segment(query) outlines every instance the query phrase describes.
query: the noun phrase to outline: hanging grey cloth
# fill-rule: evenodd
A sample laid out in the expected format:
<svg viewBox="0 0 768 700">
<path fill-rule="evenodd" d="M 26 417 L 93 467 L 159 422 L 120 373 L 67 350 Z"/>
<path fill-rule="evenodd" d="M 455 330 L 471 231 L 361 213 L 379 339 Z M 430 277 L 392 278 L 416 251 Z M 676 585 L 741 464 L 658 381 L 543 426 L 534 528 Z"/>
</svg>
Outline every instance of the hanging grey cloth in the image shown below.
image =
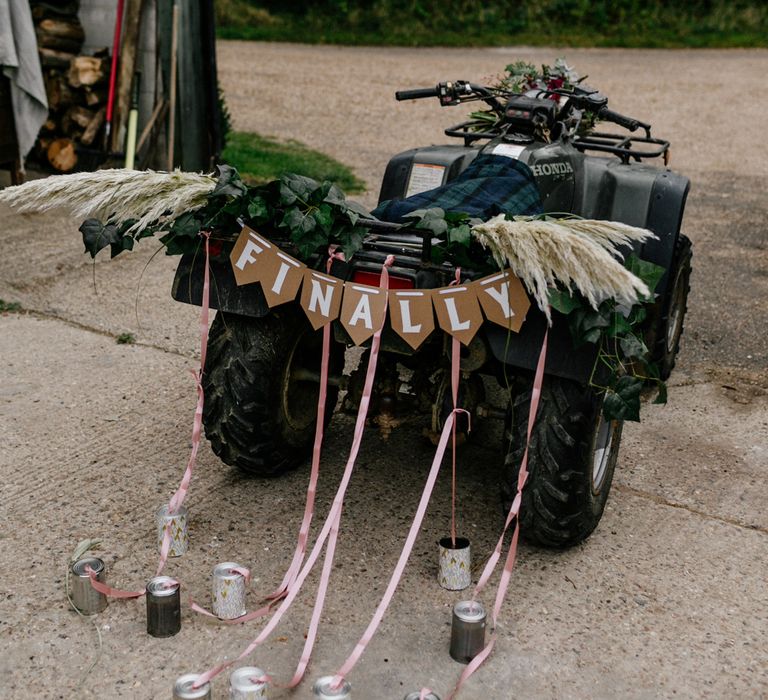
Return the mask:
<svg viewBox="0 0 768 700">
<path fill-rule="evenodd" d="M 0 0 L 0 64 L 4 73 L 10 80 L 15 125 L 21 163 L 34 144 L 38 134 L 48 115 L 48 105 L 39 57 L 37 43 L 28 0 Z"/>
</svg>

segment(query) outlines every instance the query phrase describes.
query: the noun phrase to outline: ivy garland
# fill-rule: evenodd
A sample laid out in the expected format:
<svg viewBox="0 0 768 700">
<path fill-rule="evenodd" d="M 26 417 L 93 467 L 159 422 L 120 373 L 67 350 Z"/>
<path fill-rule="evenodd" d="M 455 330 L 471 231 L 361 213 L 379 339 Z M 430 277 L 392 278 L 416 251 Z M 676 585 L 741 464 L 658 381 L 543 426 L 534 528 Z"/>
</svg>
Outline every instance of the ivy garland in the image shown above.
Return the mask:
<svg viewBox="0 0 768 700">
<path fill-rule="evenodd" d="M 300 175 L 287 174 L 272 182 L 254 187 L 245 186 L 235 168 L 219 166 L 220 176 L 205 206 L 166 222 L 156 222 L 136 233 L 128 233 L 136 219 L 107 223 L 94 219 L 87 219 L 80 228 L 86 250 L 93 257 L 109 245 L 112 258 L 133 247 L 138 240 L 159 234 L 168 256 L 197 252 L 201 243 L 200 231 L 212 231 L 232 241 L 242 219 L 269 237 L 292 242 L 300 258 L 306 262 L 333 243 L 341 246 L 348 260 L 362 245 L 367 229 L 358 224 L 361 218 L 371 218 L 370 213 L 358 204 L 348 201 L 340 189 L 328 181 L 321 183 Z M 656 385 L 657 393 L 654 403 L 666 403 L 666 388 L 643 340 L 643 323 L 653 298 L 641 300 L 630 309 L 620 308 L 613 299 L 605 299 L 596 310 L 579 294 L 567 289 L 555 289 L 549 294 L 550 306 L 567 317 L 575 347 L 590 343 L 598 345 L 598 354 L 589 384 L 597 391 L 605 393 L 603 409 L 606 418 L 639 421 L 641 391 L 648 384 Z M 479 274 L 490 274 L 498 269 L 488 252 L 472 237 L 471 228 L 482 222 L 465 214 L 430 207 L 407 215 L 407 225 L 430 232 L 433 238 L 432 262 L 470 269 Z M 627 268 L 654 289 L 664 272 L 663 268 L 630 255 L 625 262 Z"/>
</svg>

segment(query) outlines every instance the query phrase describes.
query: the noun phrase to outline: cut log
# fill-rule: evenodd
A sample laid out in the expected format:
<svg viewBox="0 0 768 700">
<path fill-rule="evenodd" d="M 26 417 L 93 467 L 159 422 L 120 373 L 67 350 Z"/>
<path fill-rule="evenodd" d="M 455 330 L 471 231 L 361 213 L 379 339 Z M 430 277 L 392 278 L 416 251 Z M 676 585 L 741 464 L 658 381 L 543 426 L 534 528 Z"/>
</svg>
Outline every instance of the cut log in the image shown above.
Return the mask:
<svg viewBox="0 0 768 700">
<path fill-rule="evenodd" d="M 75 54 L 79 53 L 83 44 L 82 40 L 78 40 L 52 35 L 36 28 L 37 43 L 39 47 Z"/>
<path fill-rule="evenodd" d="M 108 94 L 108 89 L 106 85 L 101 86 L 85 87 L 85 99 L 87 106 L 94 107 L 106 103 Z"/>
<path fill-rule="evenodd" d="M 48 132 L 52 132 L 56 131 L 57 127 L 57 123 L 54 119 L 49 116 L 49 117 L 43 125 L 42 130 Z"/>
<path fill-rule="evenodd" d="M 56 111 L 61 109 L 65 109 L 74 102 L 74 95 L 65 77 L 60 72 L 53 69 L 48 69 L 44 77 L 46 92 L 50 109 Z"/>
<path fill-rule="evenodd" d="M 64 19 L 76 17 L 78 13 L 78 0 L 68 0 L 65 2 L 30 2 L 33 19 L 38 22 L 46 18 L 64 18 Z"/>
<path fill-rule="evenodd" d="M 72 87 L 78 88 L 84 86 L 92 86 L 100 83 L 106 80 L 109 69 L 108 63 L 103 59 L 87 56 L 77 56 L 71 62 L 68 77 L 69 82 Z"/>
<path fill-rule="evenodd" d="M 76 58 L 75 54 L 67 52 L 58 51 L 53 49 L 43 48 L 38 49 L 41 59 L 41 64 L 45 67 L 61 68 L 68 69 L 72 61 L 72 60 Z"/>
<path fill-rule="evenodd" d="M 82 26 L 77 18 L 71 20 L 57 19 L 43 19 L 38 26 L 41 31 L 48 35 L 68 39 L 82 43 L 85 39 L 85 34 Z"/>
<path fill-rule="evenodd" d="M 80 141 L 83 145 L 90 146 L 93 142 L 98 133 L 105 121 L 106 111 L 106 107 L 102 107 L 94 116 L 81 136 Z"/>
<path fill-rule="evenodd" d="M 85 129 L 89 126 L 95 115 L 92 111 L 84 107 L 78 106 L 77 105 L 70 108 L 67 112 L 66 116 L 69 118 L 70 122 L 75 124 L 80 128 Z"/>
<path fill-rule="evenodd" d="M 53 141 L 49 146 L 47 150 L 47 157 L 50 164 L 57 170 L 61 172 L 68 172 L 72 170 L 77 163 L 77 156 L 74 144 L 72 140 L 67 138 L 60 138 Z"/>
</svg>

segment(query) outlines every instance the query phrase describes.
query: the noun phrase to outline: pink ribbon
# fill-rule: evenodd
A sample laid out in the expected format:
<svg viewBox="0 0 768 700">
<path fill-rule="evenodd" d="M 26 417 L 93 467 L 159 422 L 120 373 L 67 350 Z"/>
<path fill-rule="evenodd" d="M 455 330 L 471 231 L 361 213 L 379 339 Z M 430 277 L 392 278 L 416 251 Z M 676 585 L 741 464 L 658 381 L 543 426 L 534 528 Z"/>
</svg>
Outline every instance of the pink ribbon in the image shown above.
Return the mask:
<svg viewBox="0 0 768 700">
<path fill-rule="evenodd" d="M 271 609 L 269 605 L 263 607 L 250 613 L 247 613 L 237 618 L 222 618 L 205 609 L 200 606 L 190 597 L 189 602 L 190 608 L 194 611 L 200 614 L 217 619 L 227 624 L 243 623 L 269 614 Z M 239 566 L 229 567 L 228 572 L 238 574 L 244 578 L 246 586 L 250 584 L 251 580 L 251 572 L 248 568 Z"/>
<path fill-rule="evenodd" d="M 450 534 L 452 547 L 455 548 L 456 544 L 456 425 L 454 420 L 452 431 L 452 465 L 451 488 L 451 527 Z M 454 411 L 457 407 L 458 397 L 458 386 L 460 359 L 460 342 L 456 337 L 452 337 L 451 360 L 451 386 L 453 405 Z M 450 286 L 455 286 L 461 283 L 461 268 L 457 267 L 455 271 L 455 278 L 450 284 Z"/>
<path fill-rule="evenodd" d="M 290 565 L 279 587 L 265 599 L 269 600 L 281 599 L 295 580 L 305 556 L 309 530 L 314 513 L 314 506 L 319 475 L 319 468 L 324 429 L 330 354 L 331 323 L 323 326 L 322 356 L 321 360 L 320 387 L 317 410 L 316 429 L 313 449 L 311 470 L 303 519 L 301 524 L 296 548 Z M 328 248 L 328 259 L 326 265 L 326 271 L 330 273 L 333 259 L 345 261 L 344 253 L 336 252 L 337 246 L 333 245 Z"/>
<path fill-rule="evenodd" d="M 545 333 L 535 373 L 526 436 L 526 444 L 520 467 L 517 485 L 517 490 L 508 514 L 500 537 L 495 548 L 486 565 L 473 593 L 472 600 L 475 601 L 486 585 L 496 566 L 501 555 L 504 537 L 512 521 L 515 520 L 515 526 L 494 602 L 492 617 L 494 631 L 484 649 L 473 658 L 462 673 L 456 685 L 447 700 L 453 699 L 466 681 L 484 662 L 492 651 L 497 639 L 495 629 L 515 563 L 520 530 L 520 525 L 518 516 L 522 500 L 522 492 L 528 477 L 527 463 L 532 433 L 535 422 L 542 391 L 548 339 L 548 328 Z"/>
<path fill-rule="evenodd" d="M 373 336 L 364 386 L 358 411 L 351 451 L 329 513 L 314 546 L 277 609 L 259 635 L 234 659 L 217 665 L 199 676 L 193 687 L 200 687 L 233 664 L 249 655 L 268 638 L 292 604 L 300 591 L 307 577 L 316 563 L 327 539 L 328 546 L 306 642 L 294 676 L 286 687 L 295 687 L 302 679 L 310 658 L 319 625 L 319 621 L 330 576 L 344 498 L 360 448 L 373 387 L 383 326 Z M 383 265 L 380 285 L 381 289 L 388 289 L 389 280 L 388 269 L 394 262 L 394 256 L 389 255 Z"/>
<path fill-rule="evenodd" d="M 98 581 L 96 572 L 87 564 L 84 570 L 89 577 L 91 586 L 100 593 L 110 597 L 124 599 L 138 598 L 146 594 L 146 590 L 136 591 L 131 591 L 116 589 Z"/>
</svg>

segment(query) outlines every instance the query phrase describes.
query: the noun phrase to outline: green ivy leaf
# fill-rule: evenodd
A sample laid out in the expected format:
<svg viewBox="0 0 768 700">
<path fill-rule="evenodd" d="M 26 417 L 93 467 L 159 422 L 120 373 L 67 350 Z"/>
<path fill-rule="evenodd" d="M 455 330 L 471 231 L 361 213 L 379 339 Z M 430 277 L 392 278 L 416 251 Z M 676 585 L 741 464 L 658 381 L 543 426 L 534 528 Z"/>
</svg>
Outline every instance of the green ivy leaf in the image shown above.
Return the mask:
<svg viewBox="0 0 768 700">
<path fill-rule="evenodd" d="M 574 340 L 574 344 L 578 347 L 588 342 L 597 344 L 600 340 L 604 329 L 608 327 L 610 323 L 610 319 L 605 317 L 605 315 L 588 307 L 586 308 L 582 307 L 575 310 L 569 317 L 569 322 Z"/>
<path fill-rule="evenodd" d="M 618 340 L 623 353 L 626 358 L 645 358 L 648 353 L 648 349 L 642 339 L 633 333 L 631 333 Z"/>
<path fill-rule="evenodd" d="M 630 272 L 642 280 L 648 287 L 652 295 L 655 290 L 658 283 L 666 271 L 663 267 L 647 261 L 641 260 L 637 255 L 633 253 L 626 259 L 625 266 Z"/>
<path fill-rule="evenodd" d="M 631 332 L 632 328 L 627 318 L 624 317 L 621 313 L 613 312 L 610 317 L 610 321 L 605 332 L 608 337 L 613 338 L 619 337 Z"/>
<path fill-rule="evenodd" d="M 247 211 L 249 218 L 253 220 L 255 224 L 261 224 L 270 220 L 270 208 L 265 199 L 261 196 L 256 196 L 249 202 Z"/>
<path fill-rule="evenodd" d="M 107 246 L 121 246 L 121 236 L 116 226 L 111 224 L 105 225 L 97 219 L 92 218 L 84 221 L 81 225 L 79 229 L 82 235 L 85 249 L 94 259 L 98 252 Z"/>
<path fill-rule="evenodd" d="M 335 185 L 332 184 L 326 193 L 323 201 L 333 205 L 345 207 L 347 203 L 344 193 Z"/>
<path fill-rule="evenodd" d="M 317 182 L 310 178 L 292 173 L 288 173 L 281 176 L 279 180 L 279 187 L 280 203 L 285 206 L 292 206 L 297 200 L 307 205 L 312 194 L 319 186 Z"/>
<path fill-rule="evenodd" d="M 325 203 L 313 211 L 312 215 L 320 228 L 327 234 L 330 233 L 333 222 L 333 211 L 331 206 Z"/>
<path fill-rule="evenodd" d="M 424 230 L 428 230 L 432 232 L 434 236 L 439 237 L 443 236 L 448 229 L 448 225 L 445 219 L 445 213 L 443 209 L 437 207 L 433 208 L 417 210 L 406 215 L 404 218 L 409 219 L 415 219 L 415 228 Z"/>
<path fill-rule="evenodd" d="M 658 380 L 657 383 L 657 394 L 654 399 L 653 404 L 667 404 L 667 386 L 665 382 Z"/>
<path fill-rule="evenodd" d="M 622 420 L 639 421 L 640 403 L 640 396 L 643 385 L 643 380 L 634 376 L 626 375 L 619 378 L 614 387 L 608 389 L 603 405 L 603 415 L 608 420 Z"/>
<path fill-rule="evenodd" d="M 175 219 L 168 231 L 178 237 L 196 238 L 200 231 L 201 226 L 200 222 L 193 213 L 187 212 Z"/>
<path fill-rule="evenodd" d="M 567 315 L 576 309 L 582 307 L 583 304 L 579 296 L 575 295 L 568 291 L 556 288 L 550 290 L 548 294 L 548 298 L 550 306 L 562 314 Z"/>
<path fill-rule="evenodd" d="M 354 228 L 345 236 L 342 245 L 343 253 L 348 261 L 362 246 L 367 230 L 360 228 Z"/>
<path fill-rule="evenodd" d="M 298 207 L 294 207 L 286 211 L 280 224 L 281 227 L 288 228 L 295 242 L 297 238 L 301 239 L 316 228 L 317 223 L 316 219 L 307 212 L 303 212 Z"/>
<path fill-rule="evenodd" d="M 247 193 L 247 187 L 242 181 L 238 172 L 235 168 L 227 165 L 218 165 L 219 177 L 215 187 L 210 196 L 226 196 L 241 197 Z"/>
<path fill-rule="evenodd" d="M 459 244 L 468 247 L 471 242 L 471 228 L 465 224 L 455 227 L 449 229 L 447 237 L 451 245 L 452 244 Z"/>
</svg>

